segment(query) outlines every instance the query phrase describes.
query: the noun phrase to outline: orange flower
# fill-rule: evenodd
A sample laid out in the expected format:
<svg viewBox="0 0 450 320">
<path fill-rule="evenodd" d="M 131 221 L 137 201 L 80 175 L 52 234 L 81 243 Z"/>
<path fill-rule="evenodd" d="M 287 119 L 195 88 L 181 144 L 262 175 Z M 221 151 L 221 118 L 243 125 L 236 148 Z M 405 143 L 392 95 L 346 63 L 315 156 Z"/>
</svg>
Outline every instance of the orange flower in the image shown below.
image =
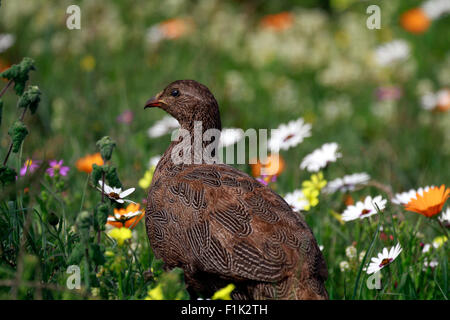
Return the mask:
<svg viewBox="0 0 450 320">
<path fill-rule="evenodd" d="M 108 217 L 107 224 L 111 225 L 114 227 L 119 228 L 123 227 L 133 229 L 137 224 L 143 217 L 145 213 L 140 210 L 140 204 L 131 203 L 125 208 L 118 209 L 114 208 L 114 216 Z"/>
<path fill-rule="evenodd" d="M 450 111 L 450 90 L 448 89 L 441 89 L 438 94 L 438 98 L 436 108 L 436 110 L 441 112 Z"/>
<path fill-rule="evenodd" d="M 266 176 L 277 176 L 281 174 L 284 169 L 285 163 L 281 155 L 275 155 L 269 154 L 267 158 L 266 164 L 262 164 L 259 159 L 256 164 L 250 164 L 253 177 L 257 177 L 261 176 L 261 168 L 265 168 L 265 172 L 262 173 Z"/>
<path fill-rule="evenodd" d="M 162 22 L 160 25 L 161 30 L 164 36 L 164 38 L 169 39 L 176 39 L 188 33 L 192 30 L 193 26 L 192 21 L 188 19 L 176 18 L 172 19 L 170 19 Z"/>
<path fill-rule="evenodd" d="M 1 73 L 6 70 L 10 68 L 11 66 L 7 61 L 0 59 L 0 73 Z M 8 82 L 9 80 L 2 78 L 3 82 Z"/>
<path fill-rule="evenodd" d="M 412 198 L 405 206 L 405 210 L 416 212 L 423 215 L 427 217 L 432 217 L 440 213 L 446 201 L 450 196 L 450 188 L 446 188 L 444 184 L 439 187 L 431 187 L 428 191 L 424 191 L 422 194 L 418 193 L 416 194 L 416 198 Z"/>
<path fill-rule="evenodd" d="M 98 153 L 94 154 L 88 155 L 78 160 L 77 161 L 75 165 L 79 171 L 90 173 L 92 172 L 93 168 L 92 169 L 93 164 L 96 164 L 100 166 L 104 164 L 104 162 L 100 154 L 101 153 Z"/>
<path fill-rule="evenodd" d="M 268 15 L 262 18 L 261 23 L 262 27 L 266 29 L 271 29 L 275 31 L 282 31 L 288 29 L 292 26 L 294 21 L 294 17 L 292 13 L 288 12 L 283 12 L 276 14 Z"/>
<path fill-rule="evenodd" d="M 418 8 L 414 8 L 407 11 L 401 15 L 400 19 L 400 23 L 403 28 L 407 31 L 416 34 L 420 34 L 425 32 L 429 27 L 431 22 L 429 18 L 422 9 Z"/>
</svg>

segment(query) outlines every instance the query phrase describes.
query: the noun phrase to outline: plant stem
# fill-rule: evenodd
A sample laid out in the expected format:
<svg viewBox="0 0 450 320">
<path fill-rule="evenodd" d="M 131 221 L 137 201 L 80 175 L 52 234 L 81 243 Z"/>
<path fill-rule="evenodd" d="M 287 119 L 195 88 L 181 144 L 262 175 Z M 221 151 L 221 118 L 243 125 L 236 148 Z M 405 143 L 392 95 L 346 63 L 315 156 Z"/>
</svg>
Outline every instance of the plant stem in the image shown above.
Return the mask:
<svg viewBox="0 0 450 320">
<path fill-rule="evenodd" d="M 0 95 L 0 99 L 3 95 L 11 85 L 13 82 L 13 80 L 9 80 L 5 87 L 1 90 Z"/>
<path fill-rule="evenodd" d="M 6 156 L 4 160 L 3 165 L 4 166 L 6 165 L 10 155 L 13 147 L 13 143 L 11 142 Z M 19 119 L 21 121 L 23 121 L 27 110 L 27 107 L 25 107 Z"/>
<path fill-rule="evenodd" d="M 446 229 L 446 228 L 438 218 L 437 220 L 440 226 L 444 232 L 444 233 L 448 240 L 449 236 L 448 238 L 448 233 Z"/>
</svg>

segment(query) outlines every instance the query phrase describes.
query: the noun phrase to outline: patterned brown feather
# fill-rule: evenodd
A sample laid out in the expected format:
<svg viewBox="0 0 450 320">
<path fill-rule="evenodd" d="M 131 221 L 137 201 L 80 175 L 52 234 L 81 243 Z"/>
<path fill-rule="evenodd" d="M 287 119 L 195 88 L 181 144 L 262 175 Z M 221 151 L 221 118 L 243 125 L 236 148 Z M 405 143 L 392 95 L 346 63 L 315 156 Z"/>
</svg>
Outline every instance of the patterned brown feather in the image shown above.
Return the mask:
<svg viewBox="0 0 450 320">
<path fill-rule="evenodd" d="M 301 216 L 292 210 L 286 202 L 271 189 L 263 185 L 250 176 L 230 166 L 222 164 L 174 164 L 170 153 L 177 142 L 173 142 L 158 164 L 149 191 L 146 212 L 146 227 L 151 246 L 157 258 L 162 258 L 167 268 L 181 267 L 184 271 L 188 290 L 193 296 L 198 294 L 209 297 L 217 290 L 229 283 L 234 283 L 236 287 L 232 294 L 233 299 L 328 299 L 324 284 L 327 277 L 326 265 L 311 230 Z M 183 80 L 172 83 L 151 102 L 152 106 L 157 105 L 171 114 L 179 121 L 182 128 L 193 131 L 193 121 L 203 121 L 204 130 L 211 128 L 221 129 L 217 102 L 206 87 L 192 80 Z M 181 92 L 179 96 L 170 98 L 170 94 L 175 89 Z"/>
</svg>

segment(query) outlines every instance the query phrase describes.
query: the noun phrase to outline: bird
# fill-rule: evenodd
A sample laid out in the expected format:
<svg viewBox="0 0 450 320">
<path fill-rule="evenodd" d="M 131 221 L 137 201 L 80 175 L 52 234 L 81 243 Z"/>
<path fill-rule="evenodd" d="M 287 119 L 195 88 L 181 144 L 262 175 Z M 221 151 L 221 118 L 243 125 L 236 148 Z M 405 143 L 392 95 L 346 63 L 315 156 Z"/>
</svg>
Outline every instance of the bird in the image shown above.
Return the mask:
<svg viewBox="0 0 450 320">
<path fill-rule="evenodd" d="M 235 286 L 230 296 L 234 300 L 324 300 L 329 298 L 325 285 L 328 274 L 324 258 L 311 229 L 300 214 L 296 212 L 275 192 L 249 175 L 229 165 L 218 162 L 214 163 L 174 161 L 173 155 L 180 140 L 173 139 L 157 165 L 149 188 L 145 213 L 145 225 L 151 248 L 156 258 L 164 261 L 164 270 L 170 270 L 177 267 L 183 269 L 186 289 L 191 299 L 211 297 L 216 291 L 231 283 Z M 218 103 L 208 87 L 194 80 L 176 80 L 147 101 L 144 108 L 160 108 L 175 118 L 180 124 L 180 129 L 193 135 L 196 123 L 202 122 L 202 133 L 209 129 L 222 130 Z M 179 154 L 195 152 L 191 149 L 184 149 Z"/>
</svg>

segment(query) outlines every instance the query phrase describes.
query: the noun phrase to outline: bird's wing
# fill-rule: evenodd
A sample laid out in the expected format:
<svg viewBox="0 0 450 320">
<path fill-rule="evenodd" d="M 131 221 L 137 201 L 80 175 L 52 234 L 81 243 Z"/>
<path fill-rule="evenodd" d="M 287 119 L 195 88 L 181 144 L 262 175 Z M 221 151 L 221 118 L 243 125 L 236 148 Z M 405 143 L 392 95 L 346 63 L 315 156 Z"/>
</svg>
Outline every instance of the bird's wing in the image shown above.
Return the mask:
<svg viewBox="0 0 450 320">
<path fill-rule="evenodd" d="M 296 273 L 299 279 L 318 278 L 326 279 L 326 269 L 324 260 L 310 229 L 300 215 L 294 212 L 280 196 L 245 173 L 226 165 L 192 165 L 173 172 L 172 177 L 156 181 L 149 192 L 149 206 L 147 210 L 147 226 L 152 245 L 160 248 L 159 256 L 174 262 L 173 265 L 187 264 L 194 265 L 194 269 L 234 280 L 250 280 L 272 282 L 278 281 Z M 160 236 L 156 239 L 152 232 Z M 154 219 L 164 222 L 159 224 Z"/>
</svg>

